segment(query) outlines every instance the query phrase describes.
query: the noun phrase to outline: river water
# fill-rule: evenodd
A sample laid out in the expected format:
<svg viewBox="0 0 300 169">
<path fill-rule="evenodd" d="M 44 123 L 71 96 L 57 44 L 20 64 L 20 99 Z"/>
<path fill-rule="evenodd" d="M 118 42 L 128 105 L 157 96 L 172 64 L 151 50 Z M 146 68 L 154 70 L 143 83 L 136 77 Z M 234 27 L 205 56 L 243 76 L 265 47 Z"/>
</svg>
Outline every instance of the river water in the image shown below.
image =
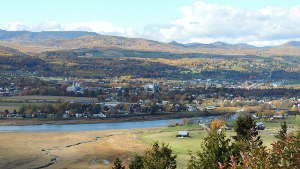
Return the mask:
<svg viewBox="0 0 300 169">
<path fill-rule="evenodd" d="M 0 126 L 0 132 L 74 132 L 87 131 L 108 130 L 130 129 L 146 128 L 161 127 L 166 126 L 172 123 L 176 122 L 180 122 L 183 120 L 177 119 L 170 119 L 168 120 L 162 120 L 148 121 L 130 122 L 108 123 L 86 124 L 70 124 L 56 125 L 52 124 L 38 125 L 16 126 Z M 222 118 L 222 116 L 203 116 L 205 117 L 200 117 L 194 118 L 192 119 L 198 122 L 204 123 L 212 121 L 212 120 Z"/>
</svg>

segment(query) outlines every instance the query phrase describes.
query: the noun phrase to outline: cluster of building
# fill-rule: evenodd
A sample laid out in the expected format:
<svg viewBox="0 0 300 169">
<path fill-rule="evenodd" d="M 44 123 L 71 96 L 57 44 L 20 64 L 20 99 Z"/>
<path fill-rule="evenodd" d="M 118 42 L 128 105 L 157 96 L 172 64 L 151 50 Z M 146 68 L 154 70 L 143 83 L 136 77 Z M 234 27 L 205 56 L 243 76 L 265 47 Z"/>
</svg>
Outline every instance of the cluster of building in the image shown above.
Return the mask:
<svg viewBox="0 0 300 169">
<path fill-rule="evenodd" d="M 227 88 L 233 88 L 252 89 L 266 89 L 279 88 L 284 87 L 284 85 L 288 82 L 284 80 L 278 81 L 271 80 L 273 81 L 267 80 L 249 80 L 245 81 L 231 80 L 223 80 L 205 79 L 197 79 L 193 80 L 190 80 L 183 83 L 187 86 L 194 86 L 203 87 L 210 88 L 208 87 Z"/>
<path fill-rule="evenodd" d="M 262 105 L 267 104 L 272 105 L 272 100 L 280 100 L 281 98 L 270 96 L 256 96 L 249 98 L 242 98 L 232 93 L 226 93 L 220 97 L 219 91 L 207 92 L 209 88 L 243 88 L 247 89 L 254 88 L 259 88 L 267 83 L 260 81 L 248 81 L 244 82 L 236 81 L 226 81 L 205 79 L 205 80 L 198 79 L 189 81 L 159 81 L 153 82 L 141 81 L 119 80 L 111 79 L 92 82 L 86 81 L 77 82 L 76 80 L 65 80 L 51 83 L 50 87 L 62 89 L 63 91 L 71 94 L 78 95 L 83 99 L 70 100 L 69 103 L 86 105 L 89 104 L 96 104 L 101 106 L 103 110 L 96 112 L 76 112 L 66 109 L 62 116 L 64 119 L 75 118 L 106 118 L 115 115 L 115 116 L 124 115 L 175 112 L 215 111 L 220 107 L 240 107 L 250 105 Z M 16 112 L 3 112 L 0 117 L 5 118 L 54 118 L 55 114 L 40 112 L 33 112 L 23 115 Z M 30 86 L 21 88 L 11 82 L 10 84 L 0 88 L 0 95 L 4 96 L 21 95 L 26 91 L 30 91 Z M 300 111 L 300 97 L 294 97 L 286 99 L 295 105 L 288 107 Z M 83 96 L 97 97 L 98 101 L 85 99 Z M 274 106 L 269 109 L 279 114 L 277 111 L 278 107 Z M 40 101 L 34 100 L 39 103 L 50 103 L 50 102 L 43 100 Z M 199 86 L 205 92 L 199 93 L 198 90 Z M 289 111 L 289 109 L 280 109 L 280 111 Z M 61 102 L 58 100 L 51 103 L 56 103 Z M 227 104 L 232 106 L 223 106 Z M 275 114 L 274 118 L 278 118 Z M 93 94 L 92 96 L 88 94 Z M 242 112 L 243 110 L 238 110 Z"/>
</svg>

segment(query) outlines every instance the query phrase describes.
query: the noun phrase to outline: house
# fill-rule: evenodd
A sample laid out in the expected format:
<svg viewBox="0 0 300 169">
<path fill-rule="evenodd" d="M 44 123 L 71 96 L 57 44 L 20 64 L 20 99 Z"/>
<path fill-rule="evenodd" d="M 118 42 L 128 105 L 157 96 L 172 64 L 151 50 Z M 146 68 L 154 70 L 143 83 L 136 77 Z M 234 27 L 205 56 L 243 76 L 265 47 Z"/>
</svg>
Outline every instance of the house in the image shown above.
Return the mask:
<svg viewBox="0 0 300 169">
<path fill-rule="evenodd" d="M 159 92 L 160 92 L 160 89 L 157 83 L 152 83 L 154 84 L 146 84 L 144 87 L 145 91 L 152 93 Z"/>
<path fill-rule="evenodd" d="M 46 118 L 47 117 L 46 114 L 41 113 L 37 113 L 36 116 L 36 118 Z"/>
<path fill-rule="evenodd" d="M 272 117 L 271 120 L 276 119 L 285 119 L 287 115 L 285 112 L 285 111 L 278 109 L 277 109 L 275 113 Z"/>
<path fill-rule="evenodd" d="M 185 138 L 190 137 L 189 132 L 187 131 L 178 131 L 178 134 L 175 136 L 178 138 Z"/>
<path fill-rule="evenodd" d="M 271 120 L 276 119 L 285 119 L 285 115 L 277 114 L 278 115 L 274 115 L 272 118 L 271 116 Z"/>
<path fill-rule="evenodd" d="M 50 113 L 49 115 L 48 113 L 46 117 L 50 119 L 55 119 L 56 115 L 57 114 Z"/>
<path fill-rule="evenodd" d="M 214 110 L 218 107 L 216 106 L 207 106 L 206 109 L 209 110 Z"/>
<path fill-rule="evenodd" d="M 35 116 L 32 114 L 24 114 L 24 118 L 33 118 Z"/>
<path fill-rule="evenodd" d="M 128 111 L 120 110 L 116 113 L 120 114 L 127 115 L 130 113 Z"/>
<path fill-rule="evenodd" d="M 198 110 L 196 106 L 192 105 L 187 105 L 186 108 L 187 106 L 187 111 L 192 112 L 194 112 Z"/>
<path fill-rule="evenodd" d="M 96 113 L 98 114 L 93 114 L 93 118 L 106 118 L 107 116 L 105 114 L 101 113 Z"/>
<path fill-rule="evenodd" d="M 91 104 L 95 102 L 95 101 L 91 99 L 92 100 L 79 100 L 75 99 L 77 100 L 71 100 L 70 103 L 84 104 Z"/>
<path fill-rule="evenodd" d="M 256 124 L 256 129 L 259 130 L 264 130 L 266 128 L 263 122 L 259 122 L 257 123 Z"/>
<path fill-rule="evenodd" d="M 76 113 L 75 116 L 77 118 L 82 118 L 83 116 L 83 114 L 81 113 Z"/>
<path fill-rule="evenodd" d="M 169 101 L 162 101 L 162 105 L 166 105 L 169 104 Z"/>
<path fill-rule="evenodd" d="M 69 119 L 70 117 L 70 115 L 66 113 L 64 114 L 63 115 L 63 119 Z"/>
<path fill-rule="evenodd" d="M 73 82 L 72 86 L 67 87 L 66 91 L 68 92 L 72 92 L 76 94 L 84 94 L 84 90 L 80 85 L 80 83 L 74 82 Z"/>
<path fill-rule="evenodd" d="M 0 118 L 6 118 L 7 116 L 7 114 L 3 112 L 0 112 Z"/>
<path fill-rule="evenodd" d="M 255 114 L 253 114 L 252 117 L 254 119 L 259 119 L 259 117 Z"/>
<path fill-rule="evenodd" d="M 200 111 L 204 111 L 206 109 L 200 106 L 197 106 L 197 109 Z"/>
</svg>

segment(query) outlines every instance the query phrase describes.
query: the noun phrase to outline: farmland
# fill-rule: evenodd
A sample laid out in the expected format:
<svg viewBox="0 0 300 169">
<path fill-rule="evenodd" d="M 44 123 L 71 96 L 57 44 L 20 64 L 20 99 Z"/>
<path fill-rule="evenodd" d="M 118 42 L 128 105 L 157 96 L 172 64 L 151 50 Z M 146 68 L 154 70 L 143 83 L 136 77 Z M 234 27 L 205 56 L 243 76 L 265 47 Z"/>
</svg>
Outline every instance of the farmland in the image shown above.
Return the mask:
<svg viewBox="0 0 300 169">
<path fill-rule="evenodd" d="M 16 96 L 12 97 L 0 97 L 0 112 L 5 110 L 9 110 L 10 112 L 14 110 L 18 110 L 22 105 L 27 104 L 36 104 L 51 103 L 64 102 L 79 101 L 83 100 L 86 101 L 97 101 L 97 99 L 95 98 L 90 98 L 84 97 L 86 98 L 76 97 L 58 96 Z"/>
</svg>

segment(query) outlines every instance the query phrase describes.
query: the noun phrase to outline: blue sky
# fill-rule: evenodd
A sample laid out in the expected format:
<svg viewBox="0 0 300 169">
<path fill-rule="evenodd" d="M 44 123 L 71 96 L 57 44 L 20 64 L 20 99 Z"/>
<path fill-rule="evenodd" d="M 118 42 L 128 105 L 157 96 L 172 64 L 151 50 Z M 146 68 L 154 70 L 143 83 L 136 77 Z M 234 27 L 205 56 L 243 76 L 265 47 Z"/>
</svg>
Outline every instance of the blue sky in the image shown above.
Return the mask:
<svg viewBox="0 0 300 169">
<path fill-rule="evenodd" d="M 128 37 L 138 37 L 167 42 L 175 40 L 184 43 L 196 42 L 207 43 L 218 41 L 222 41 L 230 43 L 248 43 L 259 46 L 280 44 L 292 40 L 300 40 L 300 0 L 6 0 L 1 2 L 0 29 L 13 30 L 47 31 L 45 30 L 58 31 L 79 30 L 96 32 L 102 34 L 127 36 Z"/>
<path fill-rule="evenodd" d="M 149 24 L 165 24 L 181 16 L 179 9 L 183 6 L 190 5 L 198 0 L 6 0 L 1 3 L 0 9 L 1 13 L 0 18 L 0 23 L 15 22 L 38 23 L 46 21 L 56 21 L 61 23 L 91 21 L 100 20 L 110 22 L 119 26 L 123 26 L 142 27 Z M 202 0 L 205 2 L 222 5 L 227 5 L 235 7 L 256 9 L 268 6 L 286 8 L 300 3 L 300 0 Z"/>
<path fill-rule="evenodd" d="M 0 22 L 5 23 L 14 21 L 30 23 L 39 23 L 45 21 L 70 22 L 77 22 L 101 20 L 122 26 L 136 26 L 140 27 L 147 24 L 162 24 L 174 19 L 180 15 L 179 8 L 185 5 L 189 5 L 197 0 L 20 0 L 9 0 L 7 1 L 1 2 L 0 11 L 1 11 Z"/>
</svg>

